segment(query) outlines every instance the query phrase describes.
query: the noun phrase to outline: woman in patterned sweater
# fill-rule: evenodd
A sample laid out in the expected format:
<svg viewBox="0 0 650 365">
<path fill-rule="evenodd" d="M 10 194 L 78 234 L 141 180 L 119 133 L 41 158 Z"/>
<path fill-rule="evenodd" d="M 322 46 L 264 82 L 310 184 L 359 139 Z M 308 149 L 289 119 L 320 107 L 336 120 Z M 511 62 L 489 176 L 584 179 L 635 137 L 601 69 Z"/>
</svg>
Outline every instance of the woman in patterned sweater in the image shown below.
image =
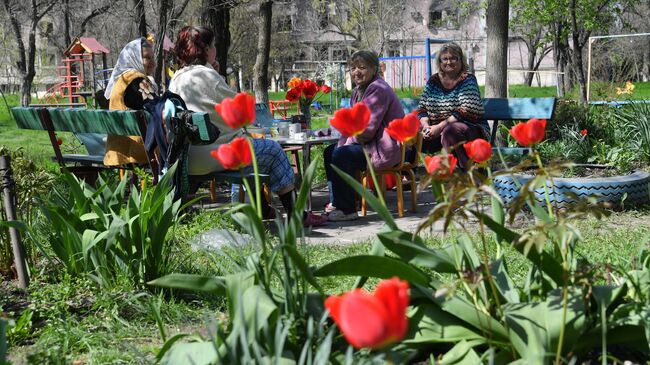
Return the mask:
<svg viewBox="0 0 650 365">
<path fill-rule="evenodd" d="M 468 157 L 460 144 L 479 138 L 486 138 L 489 134 L 489 126 L 483 118 L 484 110 L 477 81 L 474 75 L 468 73 L 468 68 L 466 58 L 460 46 L 454 43 L 447 43 L 438 51 L 436 61 L 438 72 L 430 78 L 420 99 L 418 114 L 423 130 L 424 141 L 423 146 L 423 153 L 435 153 L 443 148 L 448 151 L 452 151 L 458 160 L 459 167 L 463 168 L 467 165 Z"/>
</svg>

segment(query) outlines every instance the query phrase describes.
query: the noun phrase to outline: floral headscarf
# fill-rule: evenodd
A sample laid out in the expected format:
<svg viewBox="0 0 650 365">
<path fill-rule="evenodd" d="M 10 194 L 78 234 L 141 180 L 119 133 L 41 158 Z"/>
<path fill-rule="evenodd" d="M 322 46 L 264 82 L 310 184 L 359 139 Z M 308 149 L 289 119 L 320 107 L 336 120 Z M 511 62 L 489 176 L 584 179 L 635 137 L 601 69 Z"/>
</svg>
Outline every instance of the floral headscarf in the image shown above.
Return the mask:
<svg viewBox="0 0 650 365">
<path fill-rule="evenodd" d="M 146 74 L 145 72 L 142 54 L 142 46 L 143 42 L 147 42 L 146 38 L 142 37 L 134 40 L 125 45 L 119 54 L 118 59 L 114 67 L 108 84 L 105 91 L 104 95 L 106 99 L 110 99 L 111 93 L 115 83 L 120 76 L 125 72 L 133 70 Z M 153 83 L 153 79 L 149 81 Z"/>
</svg>

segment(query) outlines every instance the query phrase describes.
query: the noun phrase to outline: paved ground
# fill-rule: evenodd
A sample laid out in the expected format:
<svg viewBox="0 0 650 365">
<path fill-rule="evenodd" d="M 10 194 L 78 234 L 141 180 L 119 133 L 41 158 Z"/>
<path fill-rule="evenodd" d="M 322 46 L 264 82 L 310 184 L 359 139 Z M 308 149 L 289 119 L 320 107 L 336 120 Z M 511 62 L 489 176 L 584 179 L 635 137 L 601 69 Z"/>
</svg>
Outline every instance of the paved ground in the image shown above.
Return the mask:
<svg viewBox="0 0 650 365">
<path fill-rule="evenodd" d="M 345 222 L 328 222 L 323 226 L 307 229 L 305 239 L 308 244 L 344 245 L 371 240 L 384 225 L 384 221 L 368 206 L 368 212 L 366 217 L 360 216 L 357 220 Z M 425 217 L 433 206 L 433 199 L 430 189 L 418 194 L 416 213 L 410 211 L 410 192 L 405 192 L 405 212 L 404 217 L 398 219 L 397 214 L 396 192 L 390 190 L 386 196 L 387 206 L 392 213 L 398 226 L 405 231 L 415 231 L 419 222 Z M 218 247 L 227 242 L 236 245 L 244 245 L 250 239 L 237 233 L 216 229 L 208 231 L 197 237 L 194 241 L 195 246 L 207 246 Z M 317 214 L 323 214 L 323 209 L 328 200 L 327 187 L 313 189 L 312 211 Z M 427 229 L 427 234 L 441 232 L 441 221 L 431 229 Z M 270 229 L 274 228 L 273 224 L 269 224 Z"/>
<path fill-rule="evenodd" d="M 315 227 L 308 231 L 306 237 L 307 244 L 348 244 L 365 241 L 373 238 L 376 234 L 384 225 L 384 221 L 373 211 L 368 206 L 369 210 L 366 217 L 360 216 L 356 221 L 342 222 L 328 222 L 325 226 Z M 410 211 L 410 192 L 406 192 L 405 197 L 405 206 L 406 210 L 403 218 L 397 218 L 397 211 L 396 192 L 389 191 L 386 196 L 387 205 L 395 218 L 398 227 L 406 231 L 414 231 L 422 218 L 426 217 L 428 213 L 433 206 L 433 198 L 430 190 L 418 194 L 417 204 L 417 211 L 414 213 Z M 327 189 L 315 189 L 313 193 L 313 208 L 315 213 L 322 213 L 324 205 L 328 202 Z M 434 226 L 434 231 L 440 231 L 440 225 Z"/>
</svg>

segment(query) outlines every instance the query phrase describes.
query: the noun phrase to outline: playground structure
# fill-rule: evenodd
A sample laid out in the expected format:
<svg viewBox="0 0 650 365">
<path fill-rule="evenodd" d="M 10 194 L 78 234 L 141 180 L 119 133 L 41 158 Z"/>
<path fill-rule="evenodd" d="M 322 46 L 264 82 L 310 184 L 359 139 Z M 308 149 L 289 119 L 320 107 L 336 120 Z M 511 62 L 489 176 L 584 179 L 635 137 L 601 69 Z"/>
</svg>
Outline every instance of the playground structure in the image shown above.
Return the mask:
<svg viewBox="0 0 650 365">
<path fill-rule="evenodd" d="M 54 105 L 76 107 L 83 107 L 87 106 L 88 97 L 93 95 L 98 83 L 96 76 L 98 73 L 103 74 L 107 69 L 107 55 L 110 51 L 94 38 L 88 37 L 77 37 L 67 49 L 63 53 L 64 57 L 61 64 L 56 68 L 58 76 L 62 81 L 49 88 L 46 93 L 39 101 L 40 105 Z M 100 71 L 96 71 L 96 66 L 95 57 L 101 55 L 102 67 Z M 100 81 L 106 78 L 101 77 Z"/>
</svg>

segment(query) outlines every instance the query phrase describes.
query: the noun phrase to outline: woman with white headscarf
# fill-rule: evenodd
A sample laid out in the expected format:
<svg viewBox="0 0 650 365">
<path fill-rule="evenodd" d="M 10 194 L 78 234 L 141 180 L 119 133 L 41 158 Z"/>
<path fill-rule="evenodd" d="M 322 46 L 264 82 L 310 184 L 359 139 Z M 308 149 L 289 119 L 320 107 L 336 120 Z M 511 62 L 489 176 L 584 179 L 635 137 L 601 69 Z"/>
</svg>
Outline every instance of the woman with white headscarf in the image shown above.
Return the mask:
<svg viewBox="0 0 650 365">
<path fill-rule="evenodd" d="M 144 38 L 139 38 L 130 42 L 121 50 L 104 95 L 109 99 L 109 109 L 114 110 L 143 109 L 143 105 L 157 93 L 157 87 L 151 77 L 155 68 L 154 52 L 151 44 Z M 142 138 L 134 136 L 124 136 L 108 135 L 107 140 L 107 146 L 104 158 L 104 164 L 108 166 L 116 166 L 130 164 L 147 164 L 148 160 L 145 152 Z"/>
</svg>

